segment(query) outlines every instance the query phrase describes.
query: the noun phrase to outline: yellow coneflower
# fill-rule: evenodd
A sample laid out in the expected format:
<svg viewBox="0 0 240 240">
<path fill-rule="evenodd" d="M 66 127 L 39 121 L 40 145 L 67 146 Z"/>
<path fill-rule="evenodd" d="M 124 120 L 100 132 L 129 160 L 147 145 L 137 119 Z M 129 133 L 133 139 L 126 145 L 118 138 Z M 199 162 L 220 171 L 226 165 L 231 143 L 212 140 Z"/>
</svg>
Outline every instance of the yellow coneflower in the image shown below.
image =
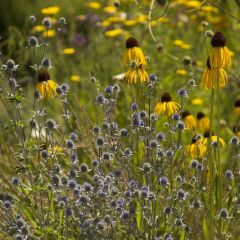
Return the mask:
<svg viewBox="0 0 240 240">
<path fill-rule="evenodd" d="M 226 40 L 224 36 L 221 32 L 218 32 L 214 34 L 211 41 L 213 48 L 210 55 L 209 62 L 211 67 L 214 68 L 230 68 L 231 64 L 231 56 L 230 52 L 226 46 Z"/>
<path fill-rule="evenodd" d="M 176 103 L 178 102 L 172 101 L 171 95 L 167 92 L 164 92 L 161 97 L 161 102 L 158 103 L 155 107 L 154 112 L 158 114 L 167 114 L 168 116 L 172 116 L 173 114 L 178 112 L 180 108 L 180 104 Z"/>
<path fill-rule="evenodd" d="M 134 68 L 130 68 L 126 73 L 124 77 L 124 81 L 125 79 L 129 84 L 133 84 L 147 82 L 149 81 L 148 75 L 144 68 L 142 67 L 134 67 L 136 68 L 132 67 Z"/>
<path fill-rule="evenodd" d="M 126 64 L 131 64 L 132 60 L 133 61 L 136 63 L 137 67 L 145 67 L 147 63 L 144 55 L 140 47 L 139 46 L 138 41 L 133 37 L 129 37 L 126 41 L 126 51 L 124 56 L 124 60 Z"/>
<path fill-rule="evenodd" d="M 195 129 L 197 124 L 196 118 L 191 114 L 189 113 L 191 112 L 185 111 L 182 114 L 182 118 L 186 128 L 189 129 Z"/>
<path fill-rule="evenodd" d="M 240 138 L 240 126 L 235 126 L 237 125 L 233 126 L 233 131 L 238 138 Z"/>
<path fill-rule="evenodd" d="M 192 139 L 192 140 L 191 144 L 187 145 L 185 149 L 188 156 L 190 156 L 192 158 L 204 158 L 206 154 L 207 149 L 208 148 L 199 141 L 198 140 L 196 136 L 195 135 Z"/>
<path fill-rule="evenodd" d="M 198 130 L 206 131 L 204 130 L 209 130 L 210 126 L 210 119 L 202 112 L 198 112 L 197 115 L 197 127 L 200 129 Z"/>
<path fill-rule="evenodd" d="M 206 146 L 207 146 L 208 142 L 208 138 L 210 137 L 210 133 L 208 129 L 207 131 L 204 132 L 204 136 L 199 140 L 200 143 Z M 211 142 L 212 143 L 217 142 L 218 137 L 212 133 Z M 222 146 L 224 147 L 226 145 L 224 140 L 223 139 L 219 137 L 219 141 L 221 145 Z"/>
<path fill-rule="evenodd" d="M 234 108 L 234 114 L 236 117 L 240 117 L 240 99 L 239 99 L 235 101 Z"/>
<path fill-rule="evenodd" d="M 211 68 L 210 62 L 210 58 L 208 58 L 207 63 L 207 67 L 204 72 L 202 76 L 202 80 L 201 85 L 202 86 L 208 89 L 215 88 L 220 87 L 218 88 L 223 88 L 227 84 L 228 80 L 227 74 L 223 68 Z"/>
<path fill-rule="evenodd" d="M 37 81 L 38 81 L 36 85 L 36 89 L 39 93 L 41 97 L 52 97 L 56 95 L 56 89 L 58 85 L 57 84 L 55 81 L 50 79 L 50 76 L 47 70 L 42 69 L 38 71 Z"/>
</svg>

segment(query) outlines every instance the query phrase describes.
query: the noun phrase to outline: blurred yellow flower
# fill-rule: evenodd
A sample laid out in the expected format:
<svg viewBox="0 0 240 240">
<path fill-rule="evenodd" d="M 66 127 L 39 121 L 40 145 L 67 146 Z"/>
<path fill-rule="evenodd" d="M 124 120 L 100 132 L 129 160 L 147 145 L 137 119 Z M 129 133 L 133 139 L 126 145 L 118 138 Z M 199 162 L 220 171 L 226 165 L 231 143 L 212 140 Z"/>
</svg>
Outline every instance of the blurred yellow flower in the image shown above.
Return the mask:
<svg viewBox="0 0 240 240">
<path fill-rule="evenodd" d="M 217 8 L 213 6 L 208 6 L 210 5 L 206 6 L 207 5 L 203 6 L 202 5 L 201 10 L 205 12 L 210 12 L 217 13 L 218 11 L 218 9 Z"/>
<path fill-rule="evenodd" d="M 165 23 L 169 22 L 169 18 L 165 17 L 161 17 L 156 20 L 161 23 Z"/>
<path fill-rule="evenodd" d="M 197 1 L 187 1 L 186 3 L 185 1 L 185 6 L 192 8 L 199 8 L 201 6 L 201 2 Z"/>
<path fill-rule="evenodd" d="M 112 29 L 114 30 L 110 30 L 105 32 L 105 36 L 110 37 L 116 37 L 125 33 L 124 30 L 120 29 Z"/>
<path fill-rule="evenodd" d="M 195 98 L 192 100 L 192 104 L 195 105 L 202 105 L 203 104 L 203 100 L 200 98 Z"/>
<path fill-rule="evenodd" d="M 48 148 L 48 152 L 51 154 L 52 153 L 57 154 L 62 153 L 63 149 L 62 147 L 58 146 L 53 146 Z"/>
<path fill-rule="evenodd" d="M 180 46 L 185 43 L 181 40 L 180 39 L 176 39 L 174 42 L 174 43 L 176 46 Z"/>
<path fill-rule="evenodd" d="M 126 20 L 122 22 L 124 23 L 123 24 L 126 26 L 133 26 L 137 24 L 139 22 L 135 20 Z"/>
<path fill-rule="evenodd" d="M 42 25 L 36 25 L 33 29 L 33 31 L 40 32 L 44 32 L 42 31 L 46 30 L 46 27 Z"/>
<path fill-rule="evenodd" d="M 45 15 L 53 15 L 57 14 L 60 10 L 61 9 L 57 6 L 52 6 L 45 8 L 41 9 L 41 13 Z"/>
<path fill-rule="evenodd" d="M 86 19 L 86 16 L 84 15 L 78 15 L 77 18 L 78 20 L 82 20 L 81 21 Z"/>
<path fill-rule="evenodd" d="M 140 16 L 135 17 L 135 21 L 137 21 L 139 23 L 146 23 L 146 22 L 148 18 L 148 16 L 146 15 L 141 15 L 143 14 L 139 15 Z"/>
<path fill-rule="evenodd" d="M 181 48 L 186 49 L 190 49 L 192 47 L 188 44 L 185 44 L 185 43 L 181 45 Z"/>
<path fill-rule="evenodd" d="M 177 69 L 176 73 L 180 75 L 186 75 L 187 73 L 188 72 L 184 69 Z"/>
<path fill-rule="evenodd" d="M 63 52 L 62 50 L 63 54 L 67 55 L 71 55 L 75 53 L 75 49 L 73 48 L 65 48 L 64 50 L 63 48 Z"/>
<path fill-rule="evenodd" d="M 103 8 L 103 11 L 110 14 L 114 13 L 118 10 L 117 9 L 115 6 L 111 5 L 109 6 L 107 6 Z"/>
<path fill-rule="evenodd" d="M 172 116 L 173 114 L 178 112 L 180 108 L 180 104 L 176 103 L 178 102 L 173 101 L 169 93 L 168 92 L 164 92 L 161 97 L 161 101 L 158 103 L 157 104 L 154 109 L 154 112 L 160 115 L 163 114 L 165 114 L 169 116 Z"/>
<path fill-rule="evenodd" d="M 90 2 L 86 4 L 86 7 L 93 9 L 96 9 L 97 10 L 101 8 L 101 4 L 98 2 Z"/>
<path fill-rule="evenodd" d="M 80 76 L 78 75 L 72 75 L 70 78 L 71 81 L 78 82 L 80 81 Z"/>
<path fill-rule="evenodd" d="M 44 37 L 51 38 L 55 36 L 56 35 L 56 31 L 53 29 L 49 29 L 48 31 L 44 31 L 43 34 Z"/>
</svg>

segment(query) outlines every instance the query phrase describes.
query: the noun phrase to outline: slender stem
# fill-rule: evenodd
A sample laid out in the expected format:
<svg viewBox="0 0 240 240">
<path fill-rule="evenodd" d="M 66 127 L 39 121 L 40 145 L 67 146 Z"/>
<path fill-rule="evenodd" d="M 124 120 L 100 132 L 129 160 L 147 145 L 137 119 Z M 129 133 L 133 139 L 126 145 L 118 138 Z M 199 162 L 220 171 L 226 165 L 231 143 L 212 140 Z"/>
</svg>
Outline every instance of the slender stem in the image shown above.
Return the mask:
<svg viewBox="0 0 240 240">
<path fill-rule="evenodd" d="M 212 87 L 211 91 L 211 95 L 210 116 L 210 127 L 209 131 L 208 148 L 208 161 L 210 174 L 209 175 L 209 187 L 210 205 L 209 227 L 210 229 L 210 239 L 214 239 L 214 200 L 213 181 L 213 167 L 214 165 L 212 155 L 211 141 L 212 139 L 212 130 L 213 114 L 214 96 L 214 90 Z"/>
</svg>

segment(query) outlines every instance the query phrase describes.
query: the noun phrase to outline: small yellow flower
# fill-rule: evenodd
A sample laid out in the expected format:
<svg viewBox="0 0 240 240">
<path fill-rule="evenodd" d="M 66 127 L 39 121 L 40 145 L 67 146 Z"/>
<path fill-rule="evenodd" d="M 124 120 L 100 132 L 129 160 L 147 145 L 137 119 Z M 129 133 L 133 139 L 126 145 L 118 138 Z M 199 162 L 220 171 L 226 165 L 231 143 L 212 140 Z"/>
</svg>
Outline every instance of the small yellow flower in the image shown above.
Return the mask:
<svg viewBox="0 0 240 240">
<path fill-rule="evenodd" d="M 172 101 L 172 99 L 169 93 L 168 92 L 164 92 L 161 97 L 161 101 L 155 106 L 154 112 L 160 115 L 163 114 L 165 114 L 169 116 L 172 116 L 173 114 L 178 112 L 180 108 L 180 104 L 179 104 L 176 102 Z"/>
<path fill-rule="evenodd" d="M 194 116 L 187 111 L 184 111 L 182 114 L 182 118 L 185 125 L 187 129 L 196 129 L 197 124 L 196 119 Z"/>
<path fill-rule="evenodd" d="M 70 78 L 71 81 L 78 82 L 80 81 L 80 76 L 78 75 L 72 75 Z"/>
<path fill-rule="evenodd" d="M 124 30 L 120 29 L 112 29 L 114 30 L 109 30 L 105 32 L 105 36 L 114 38 L 115 37 L 116 37 L 125 33 Z"/>
<path fill-rule="evenodd" d="M 199 140 L 200 143 L 206 146 L 207 146 L 209 137 L 210 137 L 210 133 L 208 129 L 207 131 L 204 132 L 204 136 Z M 212 133 L 211 142 L 211 144 L 215 142 L 217 142 L 218 138 L 217 136 Z M 226 143 L 225 142 L 222 138 L 219 137 L 219 141 L 222 147 L 225 147 Z"/>
<path fill-rule="evenodd" d="M 201 6 L 201 2 L 197 1 L 188 1 L 184 4 L 188 7 L 193 8 L 199 8 Z"/>
<path fill-rule="evenodd" d="M 197 126 L 199 129 L 200 130 L 204 131 L 209 130 L 210 126 L 210 119 L 202 112 L 198 112 L 197 115 Z"/>
<path fill-rule="evenodd" d="M 190 49 L 192 47 L 188 44 L 185 44 L 185 43 L 181 45 L 181 48 L 184 49 Z"/>
<path fill-rule="evenodd" d="M 187 155 L 194 159 L 199 159 L 199 158 L 201 159 L 205 157 L 207 150 L 207 149 L 206 145 L 202 144 L 201 142 L 197 140 L 196 136 L 195 135 L 192 139 L 192 140 L 191 144 L 187 145 L 186 147 L 186 151 Z"/>
<path fill-rule="evenodd" d="M 117 10 L 117 8 L 115 6 L 111 5 L 104 7 L 103 10 L 105 12 L 111 14 L 115 13 Z"/>
<path fill-rule="evenodd" d="M 192 104 L 195 105 L 202 105 L 203 101 L 201 98 L 195 98 L 192 100 Z"/>
<path fill-rule="evenodd" d="M 187 73 L 188 72 L 184 69 L 177 69 L 176 73 L 179 75 L 186 75 Z"/>
<path fill-rule="evenodd" d="M 42 70 L 39 70 L 37 77 L 37 81 L 38 81 L 36 85 L 36 89 L 39 93 L 42 98 L 48 97 L 52 97 L 57 95 L 56 90 L 57 86 L 58 86 L 56 82 L 55 81 L 50 79 L 50 77 L 49 73 L 45 70 L 41 69 Z"/>
<path fill-rule="evenodd" d="M 42 32 L 46 30 L 46 27 L 42 25 L 36 25 L 33 29 L 33 31 L 40 32 Z"/>
<path fill-rule="evenodd" d="M 63 49 L 62 53 L 65 55 L 70 55 L 75 54 L 75 49 L 73 48 L 67 48 Z"/>
<path fill-rule="evenodd" d="M 180 46 L 185 43 L 181 40 L 180 39 L 176 39 L 174 42 L 174 43 L 176 46 Z"/>
<path fill-rule="evenodd" d="M 43 36 L 47 38 L 51 38 L 55 36 L 56 35 L 56 31 L 54 29 L 50 29 L 48 30 L 43 32 Z"/>
<path fill-rule="evenodd" d="M 124 23 L 123 24 L 126 26 L 133 26 L 139 23 L 137 22 L 139 21 L 133 20 L 126 20 L 122 22 Z"/>
<path fill-rule="evenodd" d="M 240 117 L 240 100 L 239 99 L 235 101 L 234 106 L 234 114 L 236 117 Z"/>
<path fill-rule="evenodd" d="M 101 8 L 101 4 L 98 2 L 90 2 L 86 4 L 86 7 L 97 10 Z"/>
<path fill-rule="evenodd" d="M 57 6 L 52 6 L 45 8 L 41 9 L 41 13 L 45 15 L 53 15 L 57 14 L 60 10 L 61 9 Z"/>
</svg>

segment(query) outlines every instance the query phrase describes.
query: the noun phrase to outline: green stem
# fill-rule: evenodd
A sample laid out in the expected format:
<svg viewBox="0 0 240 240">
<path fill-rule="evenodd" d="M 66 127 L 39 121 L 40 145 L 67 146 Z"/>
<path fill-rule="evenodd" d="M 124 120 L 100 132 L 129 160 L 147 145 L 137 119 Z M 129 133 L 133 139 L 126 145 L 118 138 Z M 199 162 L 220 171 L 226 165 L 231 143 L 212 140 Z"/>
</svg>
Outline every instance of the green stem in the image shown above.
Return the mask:
<svg viewBox="0 0 240 240">
<path fill-rule="evenodd" d="M 214 96 L 214 90 L 212 87 L 211 92 L 211 96 L 210 115 L 210 127 L 209 131 L 208 148 L 208 167 L 210 172 L 209 177 L 209 192 L 210 200 L 209 198 L 210 206 L 210 214 L 209 218 L 210 238 L 208 239 L 214 239 L 214 200 L 213 181 L 213 169 L 214 165 L 212 155 L 211 141 L 212 137 L 212 130 L 213 114 Z"/>
</svg>

